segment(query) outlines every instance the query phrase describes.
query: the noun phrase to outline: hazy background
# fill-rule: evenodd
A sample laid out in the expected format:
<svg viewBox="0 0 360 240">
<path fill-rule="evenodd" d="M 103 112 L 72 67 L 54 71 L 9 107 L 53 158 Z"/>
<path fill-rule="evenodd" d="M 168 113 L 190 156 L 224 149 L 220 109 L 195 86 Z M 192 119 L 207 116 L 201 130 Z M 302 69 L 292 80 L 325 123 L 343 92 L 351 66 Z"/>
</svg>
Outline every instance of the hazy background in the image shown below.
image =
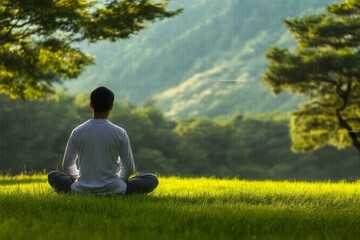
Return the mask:
<svg viewBox="0 0 360 240">
<path fill-rule="evenodd" d="M 285 112 L 296 108 L 300 98 L 296 96 L 283 94 L 277 97 L 273 96 L 260 81 L 267 62 L 264 56 L 265 50 L 271 46 L 295 46 L 295 42 L 289 32 L 283 27 L 282 20 L 286 18 L 291 18 L 324 10 L 326 6 L 337 1 L 331 0 L 220 0 L 202 0 L 198 1 L 186 0 L 172 0 L 171 8 L 184 7 L 184 12 L 178 16 L 151 24 L 148 28 L 130 39 L 116 43 L 104 43 L 81 46 L 88 52 L 96 56 L 96 65 L 89 67 L 80 78 L 67 84 L 68 89 L 73 92 L 90 91 L 94 86 L 104 84 L 115 90 L 118 99 L 127 99 L 136 104 L 141 104 L 148 100 L 154 101 L 166 115 L 175 118 L 185 118 L 199 115 L 213 117 L 227 115 L 237 112 L 246 113 Z"/>
</svg>

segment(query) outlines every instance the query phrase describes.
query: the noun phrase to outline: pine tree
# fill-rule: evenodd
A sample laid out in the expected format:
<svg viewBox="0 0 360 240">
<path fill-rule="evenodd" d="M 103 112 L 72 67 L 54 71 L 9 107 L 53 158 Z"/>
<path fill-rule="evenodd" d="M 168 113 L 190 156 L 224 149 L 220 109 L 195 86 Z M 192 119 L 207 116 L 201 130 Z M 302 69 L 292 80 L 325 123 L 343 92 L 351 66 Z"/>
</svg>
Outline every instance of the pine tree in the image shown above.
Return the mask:
<svg viewBox="0 0 360 240">
<path fill-rule="evenodd" d="M 298 111 L 292 112 L 291 123 L 291 135 L 293 143 L 292 147 L 293 151 L 311 151 L 328 144 L 341 148 L 348 146 L 354 146 L 360 151 L 360 28 L 360 2 L 356 0 L 349 0 L 328 6 L 325 12 L 306 16 L 284 21 L 285 26 L 289 29 L 296 39 L 297 45 L 296 49 L 273 47 L 267 51 L 266 56 L 270 61 L 262 80 L 267 84 L 274 93 L 290 92 L 307 96 L 307 100 Z"/>
</svg>

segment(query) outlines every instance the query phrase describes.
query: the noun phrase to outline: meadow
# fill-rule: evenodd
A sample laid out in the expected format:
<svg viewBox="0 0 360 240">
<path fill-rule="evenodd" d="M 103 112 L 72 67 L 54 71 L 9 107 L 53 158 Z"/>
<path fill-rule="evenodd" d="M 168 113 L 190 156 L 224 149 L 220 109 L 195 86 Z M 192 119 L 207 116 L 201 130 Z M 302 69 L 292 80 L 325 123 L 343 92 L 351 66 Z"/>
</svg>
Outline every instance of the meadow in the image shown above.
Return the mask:
<svg viewBox="0 0 360 240">
<path fill-rule="evenodd" d="M 151 195 L 119 197 L 62 195 L 57 194 L 48 186 L 45 174 L 30 176 L 20 175 L 18 176 L 0 176 L 0 239 L 159 239 L 358 239 L 360 235 L 360 182 L 308 182 L 286 181 L 251 181 L 236 179 L 197 178 L 161 177 L 159 186 Z"/>
</svg>

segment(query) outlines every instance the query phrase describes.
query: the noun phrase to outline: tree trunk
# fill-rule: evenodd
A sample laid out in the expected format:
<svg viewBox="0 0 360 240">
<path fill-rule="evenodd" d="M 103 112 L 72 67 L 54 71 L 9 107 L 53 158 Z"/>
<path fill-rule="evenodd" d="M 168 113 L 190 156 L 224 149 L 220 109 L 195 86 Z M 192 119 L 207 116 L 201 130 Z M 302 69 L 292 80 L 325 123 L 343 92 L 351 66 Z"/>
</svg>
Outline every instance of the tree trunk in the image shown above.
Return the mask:
<svg viewBox="0 0 360 240">
<path fill-rule="evenodd" d="M 360 153 L 360 129 L 354 129 L 348 124 L 346 120 L 343 119 L 340 112 L 342 111 L 340 110 L 336 110 L 336 113 L 340 126 L 346 129 L 347 129 L 349 137 L 350 137 L 353 143 L 353 145 Z"/>
</svg>

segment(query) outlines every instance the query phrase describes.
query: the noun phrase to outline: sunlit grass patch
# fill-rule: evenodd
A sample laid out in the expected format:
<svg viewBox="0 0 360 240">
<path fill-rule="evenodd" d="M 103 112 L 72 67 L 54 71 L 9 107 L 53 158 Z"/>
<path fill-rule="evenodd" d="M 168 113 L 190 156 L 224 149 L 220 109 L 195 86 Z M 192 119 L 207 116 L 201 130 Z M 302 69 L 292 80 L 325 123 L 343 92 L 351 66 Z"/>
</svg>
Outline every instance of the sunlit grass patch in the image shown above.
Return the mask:
<svg viewBox="0 0 360 240">
<path fill-rule="evenodd" d="M 42 239 L 136 239 L 145 237 L 149 239 L 266 239 L 347 239 L 360 234 L 360 189 L 360 182 L 336 182 L 250 181 L 235 179 L 160 177 L 159 187 L 151 194 L 146 196 L 110 197 L 66 195 L 58 195 L 50 188 L 44 175 L 31 176 L 0 177 L 0 239 L 18 239 L 23 238 Z"/>
<path fill-rule="evenodd" d="M 197 200 L 202 199 L 207 201 L 211 200 L 215 201 L 247 204 L 256 205 L 281 205 L 301 207 L 317 207 L 324 208 L 328 207 L 332 208 L 336 207 L 357 208 L 360 203 L 360 182 L 307 182 L 285 181 L 252 181 L 232 179 L 200 178 L 182 178 L 172 177 L 163 179 L 154 195 L 159 196 L 173 196 L 190 199 L 192 198 Z"/>
<path fill-rule="evenodd" d="M 38 174 L 36 175 L 31 175 L 33 176 L 26 175 L 22 175 L 10 176 L 6 175 L 0 176 L 0 194 L 31 194 L 36 196 L 36 195 L 53 192 L 49 186 L 48 187 L 47 180 L 47 176 Z"/>
</svg>

